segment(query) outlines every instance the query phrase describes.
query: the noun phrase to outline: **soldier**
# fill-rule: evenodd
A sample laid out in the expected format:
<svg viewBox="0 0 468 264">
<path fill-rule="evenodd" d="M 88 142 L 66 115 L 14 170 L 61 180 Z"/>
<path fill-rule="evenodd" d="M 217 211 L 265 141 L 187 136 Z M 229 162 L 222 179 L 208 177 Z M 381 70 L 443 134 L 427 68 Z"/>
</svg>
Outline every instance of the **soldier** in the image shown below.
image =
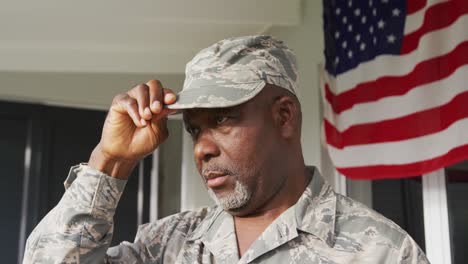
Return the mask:
<svg viewBox="0 0 468 264">
<path fill-rule="evenodd" d="M 409 235 L 394 223 L 361 204 L 334 192 L 329 184 L 324 181 L 315 168 L 305 166 L 300 142 L 301 130 L 301 109 L 297 96 L 297 68 L 294 54 L 284 43 L 268 36 L 249 36 L 223 40 L 199 52 L 186 66 L 186 78 L 183 89 L 177 96 L 158 81 L 152 80 L 115 97 L 105 122 L 101 140 L 91 155 L 89 163 L 73 167 L 65 183 L 66 191 L 60 202 L 39 224 L 28 239 L 23 263 L 428 263 L 425 255 Z M 169 136 L 166 127 L 167 115 L 182 111 L 186 129 L 192 137 L 197 168 L 217 206 L 178 214 L 140 226 L 134 242 L 124 242 L 109 249 L 113 230 L 113 216 L 127 179 L 138 161 L 155 150 Z"/>
</svg>

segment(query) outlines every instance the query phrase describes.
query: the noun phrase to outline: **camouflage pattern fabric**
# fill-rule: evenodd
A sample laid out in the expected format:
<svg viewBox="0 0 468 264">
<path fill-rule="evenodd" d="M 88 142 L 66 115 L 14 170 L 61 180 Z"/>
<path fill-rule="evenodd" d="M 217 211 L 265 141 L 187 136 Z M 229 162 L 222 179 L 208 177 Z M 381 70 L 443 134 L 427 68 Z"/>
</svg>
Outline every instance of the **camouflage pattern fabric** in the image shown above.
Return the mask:
<svg viewBox="0 0 468 264">
<path fill-rule="evenodd" d="M 31 234 L 27 242 L 24 263 L 373 263 L 429 263 L 424 254 L 408 234 L 394 223 L 377 213 L 352 199 L 336 194 L 315 169 L 310 183 L 296 204 L 281 214 L 262 234 L 239 259 L 233 217 L 218 207 L 204 208 L 197 211 L 183 212 L 140 227 L 133 243 L 123 242 L 118 246 L 109 248 L 113 230 L 113 216 L 120 197 L 124 189 L 125 182 L 105 175 L 84 165 L 73 167 L 65 183 L 66 191 L 60 202 L 40 223 Z"/>
<path fill-rule="evenodd" d="M 266 83 L 276 85 L 296 94 L 297 86 L 297 65 L 295 55 L 283 42 L 272 37 L 259 35 L 239 37 L 222 40 L 201 51 L 187 64 L 185 72 L 186 77 L 182 91 L 178 94 L 176 103 L 165 107 L 173 109 L 202 108 L 213 108 L 234 106 L 250 100 L 264 88 Z"/>
</svg>

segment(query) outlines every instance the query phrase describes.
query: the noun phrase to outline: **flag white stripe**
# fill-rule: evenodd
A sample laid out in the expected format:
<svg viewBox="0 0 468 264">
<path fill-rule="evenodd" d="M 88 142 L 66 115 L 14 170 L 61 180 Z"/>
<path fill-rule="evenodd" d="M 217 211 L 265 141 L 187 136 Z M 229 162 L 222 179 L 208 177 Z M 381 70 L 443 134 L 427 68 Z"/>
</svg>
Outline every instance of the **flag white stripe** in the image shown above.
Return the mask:
<svg viewBox="0 0 468 264">
<path fill-rule="evenodd" d="M 376 57 L 373 61 L 362 63 L 356 68 L 334 77 L 326 72 L 323 77 L 329 84 L 330 89 L 337 95 L 352 89 L 358 84 L 375 80 L 385 74 L 385 76 L 403 76 L 411 72 L 417 64 L 431 58 L 443 55 L 451 51 L 458 45 L 468 39 L 468 30 L 465 28 L 468 23 L 468 15 L 463 15 L 449 27 L 429 33 L 421 38 L 418 49 L 406 55 L 399 56 L 391 55 L 384 55 Z"/>
<path fill-rule="evenodd" d="M 377 101 L 357 104 L 351 108 L 339 114 L 334 114 L 330 104 L 325 98 L 323 98 L 324 106 L 324 118 L 329 122 L 340 132 L 345 130 L 354 125 L 366 124 L 381 121 L 403 117 L 407 115 L 437 107 L 441 106 L 451 101 L 457 95 L 464 91 L 468 91 L 468 86 L 463 81 L 468 75 L 468 65 L 461 66 L 452 74 L 448 77 L 444 79 L 414 88 L 404 95 L 398 96 L 390 96 Z"/>
<path fill-rule="evenodd" d="M 428 1 L 428 2 L 425 7 L 410 15 L 406 17 L 404 32 L 405 36 L 406 35 L 415 31 L 419 29 L 422 25 L 424 21 L 424 15 L 428 8 L 433 7 L 431 6 L 441 3 L 449 1 L 447 0 L 431 0 L 433 1 Z M 411 1 L 413 0 L 408 0 Z"/>
<path fill-rule="evenodd" d="M 399 165 L 417 162 L 438 157 L 445 154 L 452 149 L 460 146 L 468 144 L 468 138 L 467 134 L 468 128 L 468 118 L 459 120 L 446 129 L 440 132 L 412 139 L 390 142 L 371 144 L 353 146 L 342 149 L 337 149 L 328 145 L 330 156 L 334 162 L 335 166 L 341 168 L 346 168 L 377 165 Z"/>
</svg>

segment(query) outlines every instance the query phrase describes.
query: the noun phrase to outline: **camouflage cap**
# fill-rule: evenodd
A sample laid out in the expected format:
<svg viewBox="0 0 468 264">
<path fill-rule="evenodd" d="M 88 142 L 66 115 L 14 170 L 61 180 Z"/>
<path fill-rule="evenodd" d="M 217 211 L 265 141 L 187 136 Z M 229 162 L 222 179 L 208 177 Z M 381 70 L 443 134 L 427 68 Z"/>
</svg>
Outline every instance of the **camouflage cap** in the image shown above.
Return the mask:
<svg viewBox="0 0 468 264">
<path fill-rule="evenodd" d="M 281 41 L 269 36 L 260 35 L 239 37 L 222 40 L 205 49 L 201 50 L 186 66 L 186 76 L 183 89 L 177 96 L 177 102 L 166 107 L 171 109 L 212 108 L 229 107 L 241 104 L 251 99 L 263 89 L 267 83 L 281 87 L 296 95 L 297 85 L 297 69 L 296 58 L 293 52 Z"/>
</svg>

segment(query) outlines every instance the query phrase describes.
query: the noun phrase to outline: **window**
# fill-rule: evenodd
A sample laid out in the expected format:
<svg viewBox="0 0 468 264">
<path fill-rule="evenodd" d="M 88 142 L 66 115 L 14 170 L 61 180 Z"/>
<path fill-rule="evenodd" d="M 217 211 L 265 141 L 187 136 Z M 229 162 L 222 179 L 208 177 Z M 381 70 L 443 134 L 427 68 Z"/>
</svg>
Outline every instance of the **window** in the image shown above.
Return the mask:
<svg viewBox="0 0 468 264">
<path fill-rule="evenodd" d="M 468 208 L 467 204 L 468 200 L 468 161 L 467 161 L 445 168 L 447 200 L 450 232 L 450 237 L 452 257 L 452 263 L 464 263 L 468 258 L 468 252 L 466 248 L 468 244 Z"/>
<path fill-rule="evenodd" d="M 93 149 L 99 141 L 106 112 L 68 108 L 5 102 L 0 102 L 0 166 L 2 170 L 2 176 L 0 180 L 0 202 L 2 213 L 0 225 L 2 262 L 7 263 L 21 262 L 26 239 L 37 224 L 60 200 L 64 192 L 63 183 L 72 165 L 87 161 Z M 180 210 L 180 195 L 182 144 L 182 120 L 169 120 L 168 126 L 171 136 L 154 154 L 149 156 L 135 169 L 126 186 L 115 215 L 115 225 L 112 246 L 125 240 L 133 242 L 139 224 L 167 216 Z"/>
</svg>

